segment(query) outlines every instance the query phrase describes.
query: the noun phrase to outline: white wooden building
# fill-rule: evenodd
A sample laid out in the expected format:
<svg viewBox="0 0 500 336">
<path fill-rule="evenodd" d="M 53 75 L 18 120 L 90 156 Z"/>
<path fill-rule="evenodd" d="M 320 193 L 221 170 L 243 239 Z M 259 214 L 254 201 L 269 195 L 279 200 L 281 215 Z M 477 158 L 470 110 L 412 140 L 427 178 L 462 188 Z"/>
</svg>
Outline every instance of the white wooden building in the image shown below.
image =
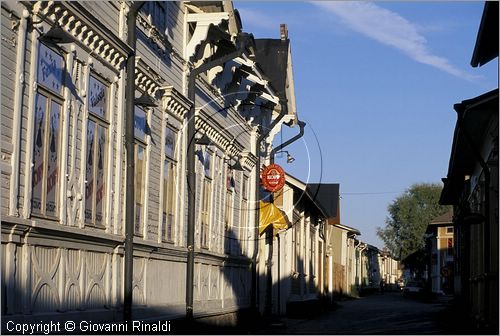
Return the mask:
<svg viewBox="0 0 500 336">
<path fill-rule="evenodd" d="M 125 117 L 126 61 L 133 51 L 127 43 L 127 17 L 132 3 L 122 1 L 100 2 L 9 2 L 2 2 L 1 195 L 2 241 L 2 316 L 14 321 L 67 320 L 91 319 L 96 322 L 122 319 L 126 183 Z M 259 176 L 258 157 L 264 162 L 274 137 L 283 123 L 295 119 L 295 99 L 290 89 L 280 94 L 248 52 L 197 77 L 195 102 L 189 100 L 187 84 L 190 72 L 209 58 L 217 57 L 218 48 L 210 44 L 216 32 L 224 32 L 232 44 L 241 30 L 241 21 L 231 2 L 212 1 L 208 2 L 146 2 L 137 15 L 135 81 L 136 98 L 146 95 L 154 97 L 157 107 L 135 107 L 135 197 L 133 280 L 133 318 L 166 319 L 184 317 L 186 310 L 187 215 L 195 211 L 194 315 L 198 317 L 231 313 L 249 307 L 257 293 L 252 292 L 258 250 L 255 217 L 256 191 Z M 186 180 L 187 167 L 186 152 L 195 140 L 196 190 L 191 190 Z M 57 25 L 74 40 L 69 43 L 52 44 L 47 33 Z M 195 103 L 195 139 L 188 139 L 186 114 Z M 195 209 L 188 208 L 188 192 L 196 194 Z M 258 138 L 269 131 L 263 151 Z M 293 82 L 290 65 L 282 76 Z M 284 108 L 285 115 L 278 124 L 273 122 Z M 288 99 L 288 106 L 280 105 L 280 100 Z"/>
<path fill-rule="evenodd" d="M 275 205 L 281 209 L 286 217 L 290 228 L 278 231 L 273 241 L 273 293 L 273 313 L 280 315 L 290 314 L 295 315 L 319 308 L 320 300 L 325 292 L 324 274 L 325 270 L 325 226 L 327 216 L 319 204 L 315 202 L 313 195 L 305 183 L 288 174 L 285 185 L 281 192 L 277 193 L 274 201 Z"/>
</svg>

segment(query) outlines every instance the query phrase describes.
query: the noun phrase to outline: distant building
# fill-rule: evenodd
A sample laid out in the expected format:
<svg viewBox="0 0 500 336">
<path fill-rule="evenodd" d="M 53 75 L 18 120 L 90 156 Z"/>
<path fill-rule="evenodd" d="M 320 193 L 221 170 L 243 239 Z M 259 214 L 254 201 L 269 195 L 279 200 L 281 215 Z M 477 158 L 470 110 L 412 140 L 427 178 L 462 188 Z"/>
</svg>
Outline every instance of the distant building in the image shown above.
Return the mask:
<svg viewBox="0 0 500 336">
<path fill-rule="evenodd" d="M 431 284 L 431 289 L 433 293 L 446 294 L 452 294 L 454 289 L 454 229 L 452 219 L 452 212 L 449 212 L 433 219 L 429 224 L 426 231 L 426 239 L 429 261 L 428 273 Z"/>
</svg>

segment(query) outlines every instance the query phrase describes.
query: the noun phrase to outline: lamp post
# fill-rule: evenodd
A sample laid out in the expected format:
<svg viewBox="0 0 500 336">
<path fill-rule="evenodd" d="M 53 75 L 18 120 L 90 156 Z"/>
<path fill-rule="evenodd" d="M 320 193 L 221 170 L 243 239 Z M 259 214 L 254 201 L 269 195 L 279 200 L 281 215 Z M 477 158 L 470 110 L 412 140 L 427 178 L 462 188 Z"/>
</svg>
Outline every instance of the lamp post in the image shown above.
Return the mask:
<svg viewBox="0 0 500 336">
<path fill-rule="evenodd" d="M 125 113 L 125 127 L 126 167 L 125 215 L 124 265 L 124 279 L 123 318 L 127 325 L 131 327 L 132 323 L 133 262 L 134 213 L 135 205 L 135 189 L 134 180 L 135 172 L 134 149 L 134 126 L 135 80 L 136 24 L 137 13 L 144 3 L 144 1 L 137 1 L 131 5 L 127 18 L 127 42 L 132 51 L 128 57 L 126 62 Z"/>
<path fill-rule="evenodd" d="M 188 202 L 187 235 L 187 256 L 186 279 L 186 318 L 189 320 L 193 318 L 193 303 L 194 281 L 194 252 L 195 214 L 196 186 L 195 163 L 195 119 L 196 77 L 200 74 L 240 56 L 248 49 L 252 49 L 249 40 L 253 40 L 253 36 L 245 33 L 239 33 L 236 41 L 238 45 L 236 50 L 204 63 L 197 67 L 191 69 L 189 76 L 188 89 L 188 98 L 192 103 L 187 115 L 188 122 L 187 129 L 187 137 L 189 142 L 187 150 L 187 164 Z"/>
</svg>

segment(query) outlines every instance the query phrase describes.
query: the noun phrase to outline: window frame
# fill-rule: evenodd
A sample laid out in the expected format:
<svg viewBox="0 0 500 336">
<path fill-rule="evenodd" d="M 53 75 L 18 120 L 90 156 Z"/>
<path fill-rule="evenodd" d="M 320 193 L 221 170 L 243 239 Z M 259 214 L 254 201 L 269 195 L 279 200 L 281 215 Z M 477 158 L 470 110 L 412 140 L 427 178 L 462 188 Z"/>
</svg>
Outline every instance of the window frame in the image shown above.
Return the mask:
<svg viewBox="0 0 500 336">
<path fill-rule="evenodd" d="M 65 86 L 65 76 L 63 75 L 66 69 L 66 54 L 61 50 L 56 50 L 48 45 L 40 42 L 38 46 L 38 56 L 36 62 L 36 88 L 34 101 L 33 140 L 33 147 L 31 161 L 33 167 L 31 172 L 30 187 L 30 216 L 51 219 L 58 219 L 60 216 L 60 199 L 61 201 L 60 188 L 61 178 L 60 174 L 62 130 L 61 128 L 62 124 L 65 100 L 63 95 Z M 40 127 L 37 128 L 37 114 L 39 106 L 39 97 L 43 97 L 45 101 L 43 115 L 41 119 Z M 47 206 L 48 208 L 47 199 L 50 195 L 47 191 L 50 180 L 52 180 L 53 200 L 53 210 L 48 213 Z M 54 70 L 60 77 L 52 79 L 52 85 L 59 84 L 57 90 L 49 87 L 47 79 L 52 75 Z M 49 150 L 56 156 L 54 162 L 56 168 L 51 174 L 49 171 L 50 167 Z M 48 59 L 50 63 L 46 62 L 46 67 L 42 66 L 43 61 L 42 56 L 43 47 L 50 53 Z M 53 128 L 53 104 L 58 105 L 57 125 Z M 50 137 L 53 131 L 57 131 L 55 143 Z M 35 211 L 34 202 L 40 202 L 39 211 Z M 42 184 L 39 192 L 34 188 L 41 182 Z M 40 149 L 41 155 L 36 155 L 37 147 Z M 36 163 L 37 158 L 41 160 L 40 164 Z M 53 152 L 50 148 L 55 146 L 56 148 Z M 36 146 L 38 142 L 42 142 L 40 146 Z M 41 80 L 40 75 L 45 77 Z M 35 177 L 38 182 L 35 184 Z M 59 63 L 60 68 L 56 68 Z M 34 199 L 39 194 L 39 198 Z"/>
<path fill-rule="evenodd" d="M 102 229 L 106 229 L 105 217 L 106 219 L 106 206 L 105 202 L 107 198 L 106 191 L 106 182 L 107 172 L 109 162 L 108 153 L 110 121 L 109 121 L 111 110 L 110 83 L 106 80 L 94 72 L 90 72 L 88 76 L 89 90 L 87 105 L 87 125 L 86 148 L 87 150 L 85 154 L 86 162 L 84 174 L 87 174 L 87 169 L 89 152 L 89 136 L 90 123 L 94 123 L 94 144 L 98 145 L 99 139 L 99 129 L 104 129 L 104 142 L 102 146 L 103 155 L 102 184 L 103 195 L 101 196 L 102 218 L 101 223 L 97 223 L 97 197 L 98 189 L 97 182 L 92 186 L 92 216 L 91 221 L 87 220 L 87 201 L 88 175 L 85 176 L 85 184 L 84 219 L 84 225 Z M 105 88 L 105 92 L 104 96 L 106 100 L 104 107 L 105 109 L 102 115 L 91 110 L 90 101 L 92 98 L 90 94 L 91 80 L 93 79 L 99 83 Z M 95 162 L 98 162 L 98 151 L 93 148 L 93 158 L 94 166 L 92 174 L 93 176 L 92 182 L 97 181 L 98 166 Z"/>
<path fill-rule="evenodd" d="M 211 150 L 205 149 L 203 157 L 203 168 L 204 176 L 202 180 L 202 198 L 200 210 L 200 245 L 202 249 L 210 249 L 210 224 L 211 216 L 210 205 L 212 197 L 212 191 L 213 153 Z"/>
<path fill-rule="evenodd" d="M 241 194 L 240 211 L 240 222 L 239 233 L 240 247 L 241 245 L 240 252 L 241 255 L 246 255 L 247 250 L 248 230 L 248 177 L 243 175 L 242 178 Z"/>
<path fill-rule="evenodd" d="M 134 106 L 134 123 L 136 119 L 135 112 L 138 110 L 143 111 L 145 120 L 144 128 L 144 135 L 141 139 L 134 130 L 134 164 L 135 162 L 134 176 L 134 191 L 135 195 L 134 200 L 134 235 L 140 237 L 144 237 L 144 220 L 146 211 L 145 206 L 146 195 L 147 189 L 145 185 L 146 183 L 147 157 L 148 144 L 147 139 L 148 136 L 146 130 L 148 126 L 148 122 L 149 110 L 136 106 Z M 141 176 L 141 188 L 138 188 L 138 171 L 139 163 L 138 159 L 139 151 L 142 147 L 143 151 L 143 154 Z M 141 207 L 139 215 L 136 211 L 139 205 Z M 141 193 L 140 198 L 138 195 L 139 189 Z M 138 203 L 139 198 L 143 203 Z M 136 126 L 135 130 L 137 130 Z"/>
<path fill-rule="evenodd" d="M 178 131 L 173 127 L 167 124 L 164 128 L 163 155 L 162 190 L 161 219 L 162 223 L 161 234 L 161 239 L 163 242 L 174 243 L 176 238 L 175 235 L 175 210 L 176 206 L 174 194 L 177 176 L 176 171 L 177 165 L 176 154 Z M 170 130 L 173 135 L 173 150 L 171 154 L 167 153 L 166 146 L 167 134 Z M 168 165 L 168 176 L 165 178 L 165 165 Z"/>
</svg>

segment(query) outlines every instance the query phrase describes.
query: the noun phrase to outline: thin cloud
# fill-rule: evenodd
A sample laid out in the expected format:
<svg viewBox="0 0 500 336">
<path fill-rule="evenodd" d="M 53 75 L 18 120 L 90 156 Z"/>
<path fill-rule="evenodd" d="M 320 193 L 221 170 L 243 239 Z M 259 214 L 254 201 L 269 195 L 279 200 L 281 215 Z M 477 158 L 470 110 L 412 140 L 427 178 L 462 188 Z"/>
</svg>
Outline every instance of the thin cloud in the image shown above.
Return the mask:
<svg viewBox="0 0 500 336">
<path fill-rule="evenodd" d="M 366 2 L 342 1 L 334 1 L 332 2 L 312 2 L 313 4 L 326 10 L 342 19 L 344 23 L 354 30 L 383 44 L 390 46 L 399 50 L 417 62 L 432 66 L 451 75 L 469 80 L 474 80 L 480 78 L 467 73 L 453 66 L 446 58 L 435 55 L 429 50 L 426 38 L 419 33 L 418 26 L 396 13 L 378 6 L 374 3 Z"/>
<path fill-rule="evenodd" d="M 250 9 L 237 7 L 239 12 L 242 20 L 243 27 L 247 26 L 246 25 L 258 27 L 264 29 L 272 30 L 276 30 L 276 27 L 279 27 L 279 21 L 274 17 L 266 15 L 261 12 L 252 10 Z"/>
</svg>

